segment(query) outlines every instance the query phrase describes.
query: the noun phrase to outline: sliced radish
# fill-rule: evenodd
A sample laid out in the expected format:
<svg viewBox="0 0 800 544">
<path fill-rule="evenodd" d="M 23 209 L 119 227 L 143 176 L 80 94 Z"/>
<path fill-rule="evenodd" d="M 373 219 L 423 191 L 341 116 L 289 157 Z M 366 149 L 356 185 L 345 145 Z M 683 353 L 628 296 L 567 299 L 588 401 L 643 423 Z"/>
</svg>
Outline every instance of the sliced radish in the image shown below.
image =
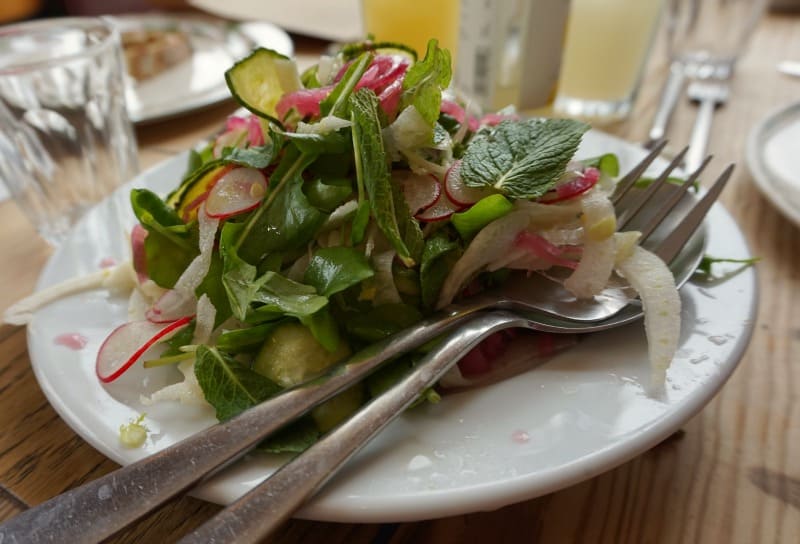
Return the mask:
<svg viewBox="0 0 800 544">
<path fill-rule="evenodd" d="M 149 321 L 136 321 L 123 324 L 110 333 L 100 348 L 96 360 L 96 374 L 102 382 L 109 383 L 115 380 L 140 359 L 149 348 L 159 340 L 165 340 L 185 326 L 191 321 L 189 316 L 166 325 L 156 324 Z"/>
<path fill-rule="evenodd" d="M 584 193 L 593 187 L 599 179 L 600 173 L 598 169 L 589 166 L 585 171 L 569 181 L 556 187 L 538 200 L 543 203 L 551 204 L 575 197 Z"/>
<path fill-rule="evenodd" d="M 470 187 L 464 184 L 460 174 L 461 161 L 459 159 L 449 168 L 445 176 L 445 191 L 450 200 L 454 203 L 460 206 L 469 206 L 477 202 L 483 198 L 492 194 L 492 191 L 487 189 Z"/>
<path fill-rule="evenodd" d="M 267 190 L 267 181 L 263 173 L 259 169 L 242 167 L 233 169 L 220 178 L 211 189 L 206 199 L 206 213 L 212 218 L 224 219 L 257 208 Z"/>
<path fill-rule="evenodd" d="M 148 279 L 147 266 L 147 259 L 144 244 L 145 239 L 148 233 L 146 229 L 137 223 L 131 231 L 132 264 L 137 276 L 139 283 L 142 283 Z"/>
<path fill-rule="evenodd" d="M 184 290 L 176 289 L 170 289 L 161 296 L 145 314 L 146 319 L 150 322 L 156 324 L 170 323 L 186 317 L 190 318 L 195 314 L 197 305 L 197 299 L 192 293 Z"/>
<path fill-rule="evenodd" d="M 409 170 L 399 170 L 392 173 L 393 182 L 399 185 L 412 215 L 416 215 L 421 212 L 433 206 L 439 200 L 442 193 L 441 185 L 433 175 L 417 174 Z"/>
<path fill-rule="evenodd" d="M 453 203 L 447 196 L 445 191 L 435 203 L 435 204 L 419 213 L 414 215 L 417 220 L 427 222 L 436 222 L 445 220 L 451 217 L 453 213 L 457 212 L 463 209 L 463 206 Z"/>
</svg>

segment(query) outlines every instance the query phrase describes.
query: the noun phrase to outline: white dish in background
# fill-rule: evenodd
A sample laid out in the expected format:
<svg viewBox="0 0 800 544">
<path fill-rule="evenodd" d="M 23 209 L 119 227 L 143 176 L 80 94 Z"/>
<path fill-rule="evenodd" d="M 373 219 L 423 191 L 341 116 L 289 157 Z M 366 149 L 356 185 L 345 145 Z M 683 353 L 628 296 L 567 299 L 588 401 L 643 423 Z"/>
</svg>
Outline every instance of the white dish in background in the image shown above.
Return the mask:
<svg viewBox="0 0 800 544">
<path fill-rule="evenodd" d="M 273 49 L 287 56 L 293 55 L 293 44 L 287 33 L 270 23 L 254 22 L 237 25 L 204 17 L 181 14 L 133 14 L 113 17 L 121 31 L 148 29 L 176 29 L 184 32 L 189 36 L 193 50 L 190 58 L 149 79 L 137 81 L 129 77 L 126 98 L 130 118 L 135 123 L 145 123 L 181 115 L 231 98 L 224 77 L 224 72 L 258 45 Z"/>
<path fill-rule="evenodd" d="M 403 415 L 341 471 L 319 495 L 298 514 L 305 518 L 344 522 L 383 522 L 416 520 L 494 509 L 566 487 L 608 470 L 644 452 L 676 431 L 711 399 L 735 369 L 753 329 L 757 303 L 756 272 L 749 268 L 721 283 L 699 285 L 688 283 L 681 292 L 684 307 L 681 345 L 662 396 L 648 397 L 643 386 L 650 379 L 642 322 L 592 336 L 532 371 L 487 387 L 445 397 L 440 404 L 422 406 Z M 145 407 L 138 402 L 140 390 L 130 388 L 130 381 L 151 391 L 172 376 L 173 369 L 161 368 L 148 371 L 133 370 L 106 388 L 94 377 L 94 355 L 107 334 L 126 319 L 126 301 L 98 291 L 63 299 L 37 312 L 28 329 L 31 361 L 42 390 L 63 419 L 94 447 L 122 465 L 135 461 L 213 423 L 211 410 L 168 404 Z M 130 185 L 91 212 L 50 259 L 38 282 L 39 288 L 94 270 L 106 257 L 126 258 L 125 230 L 134 223 L 126 195 Z M 283 458 L 253 454 L 193 492 L 196 496 L 218 503 L 230 502 L 274 471 Z M 732 258 L 750 257 L 744 238 L 731 216 L 717 203 L 708 217 L 709 253 Z M 592 156 L 604 152 L 617 152 L 624 169 L 645 155 L 640 148 L 594 130 L 585 136 L 579 156 Z M 185 153 L 145 172 L 131 184 L 167 192 L 184 172 Z M 142 449 L 125 449 L 119 443 L 118 428 L 144 411 L 151 434 Z M 74 351 L 54 343 L 55 336 L 76 332 L 90 338 L 84 350 Z"/>
<path fill-rule="evenodd" d="M 788 219 L 800 227 L 800 178 L 797 174 L 797 159 L 800 152 L 800 101 L 783 107 L 769 115 L 751 130 L 747 142 L 746 155 L 747 163 L 758 188 Z"/>
<path fill-rule="evenodd" d="M 345 42 L 363 38 L 361 6 L 361 0 L 295 0 L 288 2 L 281 0 L 189 0 L 189 5 L 213 14 L 231 19 L 246 21 L 268 21 L 292 32 L 327 40 Z"/>
</svg>

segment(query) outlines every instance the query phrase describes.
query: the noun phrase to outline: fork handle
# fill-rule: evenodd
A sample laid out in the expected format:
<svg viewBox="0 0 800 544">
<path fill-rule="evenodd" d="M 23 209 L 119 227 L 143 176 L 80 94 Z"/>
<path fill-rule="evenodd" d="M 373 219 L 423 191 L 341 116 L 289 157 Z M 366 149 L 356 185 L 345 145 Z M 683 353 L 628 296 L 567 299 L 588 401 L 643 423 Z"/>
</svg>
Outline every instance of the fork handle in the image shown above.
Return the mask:
<svg viewBox="0 0 800 544">
<path fill-rule="evenodd" d="M 503 311 L 496 311 L 477 315 L 451 335 L 441 344 L 425 356 L 411 373 L 399 383 L 370 402 L 352 417 L 299 456 L 282 467 L 266 480 L 181 540 L 181 544 L 227 543 L 257 543 L 272 534 L 359 450 L 408 407 L 428 388 L 438 381 L 461 356 L 490 334 L 499 330 L 516 326 L 534 328 L 535 324 L 518 315 Z"/>
<path fill-rule="evenodd" d="M 320 378 L 279 395 L 247 410 L 230 420 L 212 426 L 152 455 L 76 488 L 72 489 L 20 514 L 0 525 L 0 543 L 24 542 L 29 544 L 50 542 L 95 543 L 104 540 L 180 493 L 185 492 L 198 482 L 204 480 L 243 455 L 261 441 L 288 423 L 357 381 L 361 380 L 387 360 L 420 346 L 469 318 L 482 308 L 482 301 L 460 307 L 459 312 L 435 315 L 358 353 Z"/>
<path fill-rule="evenodd" d="M 716 102 L 712 99 L 703 99 L 700 102 L 696 119 L 692 131 L 686 161 L 686 171 L 690 173 L 694 172 L 701 164 L 704 158 L 710 135 L 714 111 L 716 107 Z"/>
<path fill-rule="evenodd" d="M 664 87 L 659 104 L 658 109 L 654 117 L 653 124 L 648 135 L 648 147 L 655 144 L 664 138 L 672 113 L 681 95 L 685 80 L 685 75 L 684 68 L 679 62 L 673 62 L 670 68 L 669 75 Z"/>
</svg>

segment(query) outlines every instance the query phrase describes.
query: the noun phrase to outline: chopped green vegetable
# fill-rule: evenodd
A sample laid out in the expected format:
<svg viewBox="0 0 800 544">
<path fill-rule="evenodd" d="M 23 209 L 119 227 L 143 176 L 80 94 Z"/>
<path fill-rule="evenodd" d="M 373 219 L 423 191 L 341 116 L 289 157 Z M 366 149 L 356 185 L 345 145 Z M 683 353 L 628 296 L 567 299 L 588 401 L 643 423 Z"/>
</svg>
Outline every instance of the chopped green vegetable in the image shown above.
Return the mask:
<svg viewBox="0 0 800 544">
<path fill-rule="evenodd" d="M 466 211 L 453 214 L 451 220 L 462 239 L 467 241 L 472 239 L 475 234 L 491 222 L 505 215 L 511 211 L 513 204 L 503 196 L 498 194 L 494 194 L 483 198 L 476 203 Z"/>
<path fill-rule="evenodd" d="M 127 448 L 137 448 L 143 446 L 147 437 L 148 429 L 143 423 L 146 414 L 141 414 L 138 418 L 120 426 L 119 431 L 119 436 L 121 444 Z"/>
</svg>

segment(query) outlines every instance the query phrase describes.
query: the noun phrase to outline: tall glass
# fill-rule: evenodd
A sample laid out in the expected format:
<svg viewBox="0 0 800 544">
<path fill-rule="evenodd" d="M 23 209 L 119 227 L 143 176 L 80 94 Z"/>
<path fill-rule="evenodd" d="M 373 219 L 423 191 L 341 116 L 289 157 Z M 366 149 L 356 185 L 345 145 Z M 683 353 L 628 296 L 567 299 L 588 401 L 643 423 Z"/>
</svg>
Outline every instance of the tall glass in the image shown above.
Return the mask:
<svg viewBox="0 0 800 544">
<path fill-rule="evenodd" d="M 0 177 L 22 209 L 47 241 L 56 245 L 64 237 L 74 223 L 93 205 L 138 171 L 136 139 L 126 110 L 123 76 L 124 66 L 118 32 L 106 20 L 94 18 L 59 18 L 0 27 Z"/>
<path fill-rule="evenodd" d="M 667 41 L 670 58 L 674 61 L 680 62 L 688 76 L 704 79 L 711 77 L 725 80 L 730 76 L 736 61 L 744 49 L 767 4 L 767 0 L 727 0 L 723 1 L 691 0 L 667 0 Z"/>
<path fill-rule="evenodd" d="M 373 34 L 377 41 L 389 41 L 403 43 L 413 47 L 421 57 L 424 56 L 429 39 L 436 38 L 440 47 L 450 50 L 451 58 L 456 59 L 458 40 L 459 18 L 459 0 L 362 0 L 362 10 L 365 33 Z"/>
<path fill-rule="evenodd" d="M 554 107 L 557 113 L 600 121 L 610 121 L 624 118 L 630 111 L 640 83 L 643 69 L 653 40 L 662 6 L 663 0 L 572 0 L 557 95 Z"/>
</svg>

